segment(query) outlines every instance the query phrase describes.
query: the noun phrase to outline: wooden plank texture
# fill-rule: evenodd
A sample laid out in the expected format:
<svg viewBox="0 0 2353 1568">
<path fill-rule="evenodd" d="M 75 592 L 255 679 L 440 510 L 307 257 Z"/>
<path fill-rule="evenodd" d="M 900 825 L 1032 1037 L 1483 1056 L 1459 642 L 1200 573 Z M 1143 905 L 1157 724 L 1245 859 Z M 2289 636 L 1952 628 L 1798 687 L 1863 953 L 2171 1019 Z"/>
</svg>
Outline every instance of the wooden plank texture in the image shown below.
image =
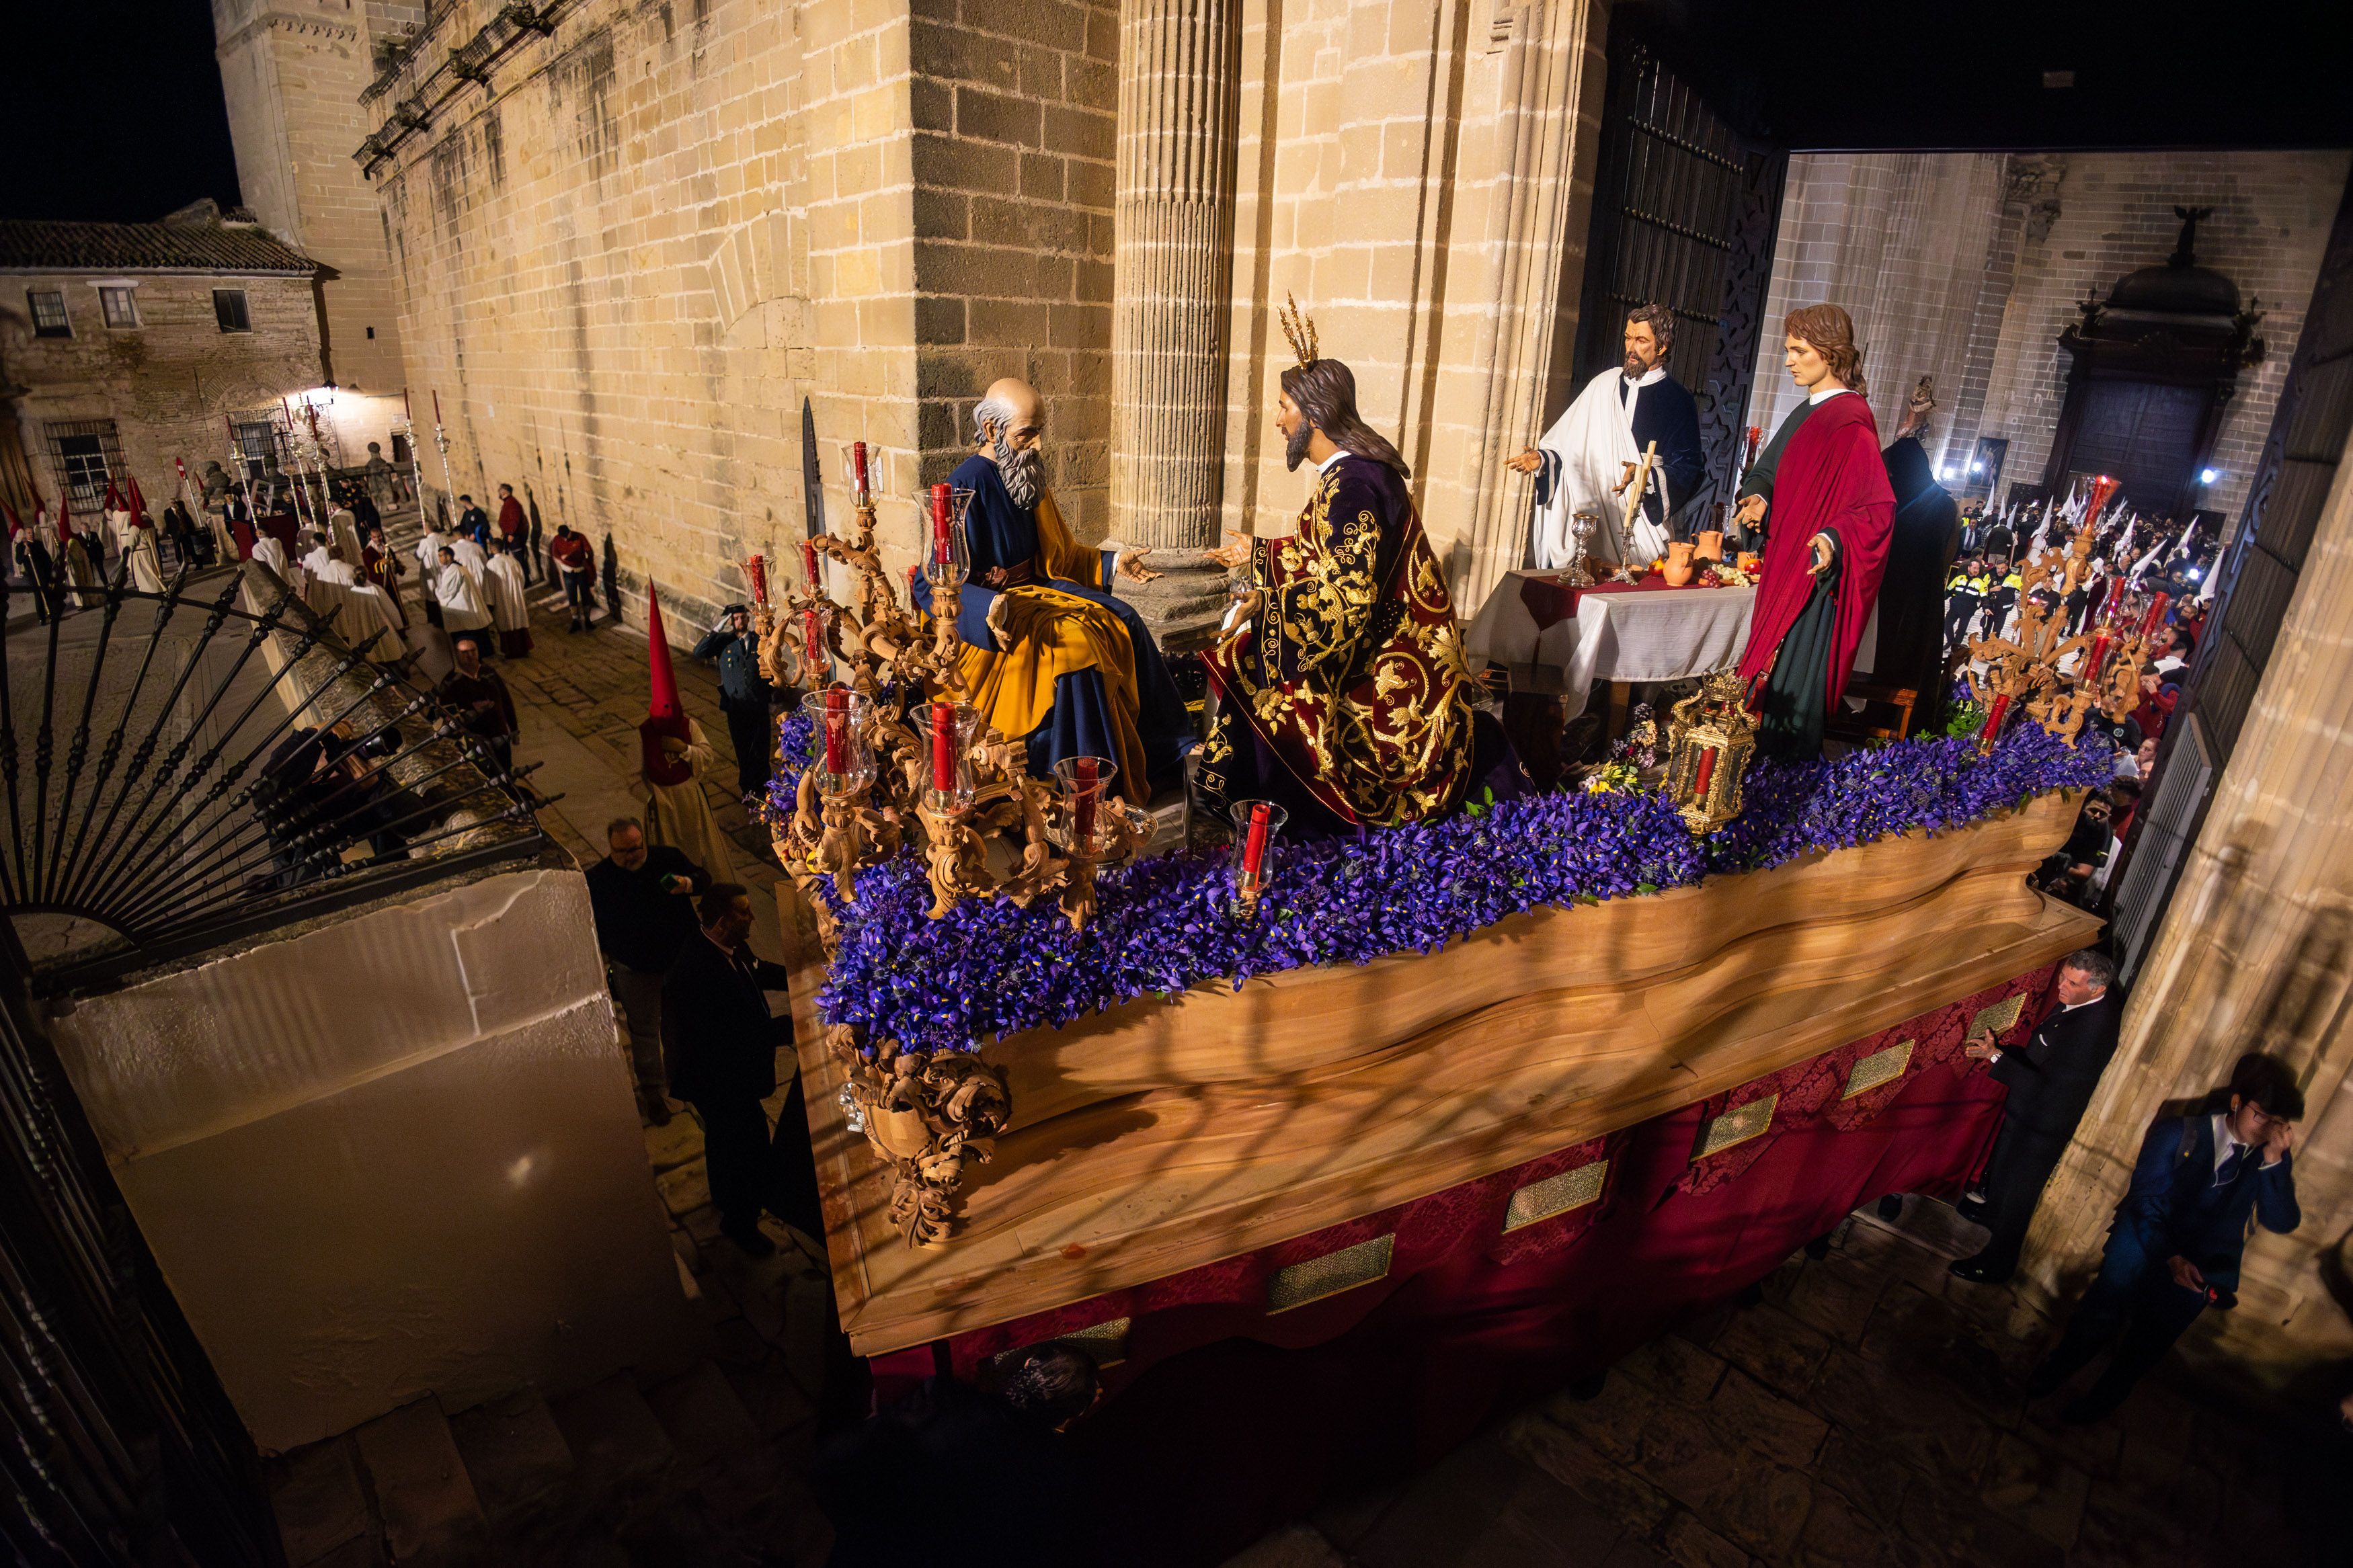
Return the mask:
<svg viewBox="0 0 2353 1568">
<path fill-rule="evenodd" d="M 945 1247 L 911 1251 L 887 1223 L 888 1172 L 841 1121 L 839 1072 L 824 1049 L 813 1006 L 823 974 L 804 911 L 786 908 L 786 930 L 796 935 L 794 1007 L 842 1322 L 860 1353 L 878 1353 L 1044 1310 L 1233 1256 L 1454 1185 L 1694 1102 L 2051 961 L 2093 940 L 2096 920 L 2030 890 L 2023 876 L 2065 837 L 2077 807 L 2072 793 L 1935 838 L 1915 835 L 1665 893 L 1516 917 L 1434 953 L 1196 988 L 1175 1001 L 1141 1001 L 1059 1031 L 1029 1033 L 988 1047 L 1011 1079 L 1016 1123 L 968 1186 L 962 1227 Z"/>
</svg>

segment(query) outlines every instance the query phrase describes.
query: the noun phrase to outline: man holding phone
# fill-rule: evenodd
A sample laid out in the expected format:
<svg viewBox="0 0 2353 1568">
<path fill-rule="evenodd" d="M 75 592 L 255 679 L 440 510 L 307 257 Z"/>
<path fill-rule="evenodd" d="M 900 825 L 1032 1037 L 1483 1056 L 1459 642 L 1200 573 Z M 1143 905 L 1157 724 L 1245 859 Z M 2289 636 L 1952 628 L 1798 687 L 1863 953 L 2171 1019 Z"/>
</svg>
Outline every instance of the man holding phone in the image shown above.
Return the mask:
<svg viewBox="0 0 2353 1568">
<path fill-rule="evenodd" d="M 670 1121 L 660 1037 L 661 994 L 666 975 L 686 941 L 699 931 L 693 900 L 711 886 L 711 877 L 674 846 L 648 844 L 643 825 L 635 817 L 620 817 L 607 825 L 608 855 L 586 872 L 598 943 L 606 960 L 608 981 L 628 1028 L 641 1112 L 647 1122 L 659 1127 Z"/>
</svg>

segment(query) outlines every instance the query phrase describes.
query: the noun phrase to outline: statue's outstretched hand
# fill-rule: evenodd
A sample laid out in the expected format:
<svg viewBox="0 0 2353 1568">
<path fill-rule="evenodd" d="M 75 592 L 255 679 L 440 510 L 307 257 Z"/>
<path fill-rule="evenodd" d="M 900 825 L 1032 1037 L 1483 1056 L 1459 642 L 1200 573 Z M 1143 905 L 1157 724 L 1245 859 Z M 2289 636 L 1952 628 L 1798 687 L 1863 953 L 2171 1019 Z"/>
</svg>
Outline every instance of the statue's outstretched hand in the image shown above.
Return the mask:
<svg viewBox="0 0 2353 1568">
<path fill-rule="evenodd" d="M 1525 474 L 1535 474 L 1542 466 L 1541 457 L 1536 448 L 1531 447 L 1506 460 L 1505 467 L 1514 472 Z"/>
<path fill-rule="evenodd" d="M 1230 531 L 1226 531 L 1225 537 L 1228 542 L 1206 552 L 1209 559 L 1229 569 L 1238 568 L 1250 563 L 1254 542 L 1251 537 Z"/>
<path fill-rule="evenodd" d="M 1767 498 L 1758 494 L 1752 494 L 1741 499 L 1736 512 L 1736 521 L 1745 527 L 1753 527 L 1762 522 L 1767 508 Z"/>
<path fill-rule="evenodd" d="M 1117 558 L 1115 570 L 1118 576 L 1128 581 L 1139 584 L 1149 583 L 1163 574 L 1145 567 L 1143 563 L 1151 552 L 1150 547 L 1122 553 Z"/>
</svg>

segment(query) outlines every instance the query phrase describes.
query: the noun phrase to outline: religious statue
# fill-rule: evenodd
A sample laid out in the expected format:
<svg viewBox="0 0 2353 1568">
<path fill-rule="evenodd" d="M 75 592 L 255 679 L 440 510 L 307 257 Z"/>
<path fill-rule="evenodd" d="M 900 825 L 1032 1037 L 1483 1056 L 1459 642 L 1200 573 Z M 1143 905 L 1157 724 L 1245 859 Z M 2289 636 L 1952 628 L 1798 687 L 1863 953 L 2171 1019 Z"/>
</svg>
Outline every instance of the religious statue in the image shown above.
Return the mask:
<svg viewBox="0 0 2353 1568">
<path fill-rule="evenodd" d="M 1766 527 L 1767 537 L 1750 637 L 1738 668 L 1744 682 L 1763 681 L 1758 751 L 1785 761 L 1818 756 L 1829 711 L 1841 700 L 1862 635 L 1869 623 L 1889 553 L 1894 506 L 1850 319 L 1842 308 L 1824 303 L 1792 311 L 1785 322 L 1785 366 L 1809 398 L 1789 415 L 1750 471 L 1739 516 L 1744 524 Z"/>
<path fill-rule="evenodd" d="M 1514 471 L 1536 477 L 1533 558 L 1546 572 L 1569 567 L 1577 556 L 1573 522 L 1579 512 L 1617 515 L 1616 491 L 1645 450 L 1655 446 L 1656 457 L 1634 521 L 1630 564 L 1641 565 L 1665 555 L 1672 520 L 1697 494 L 1706 468 L 1694 395 L 1663 369 L 1676 326 L 1671 308 L 1656 303 L 1638 306 L 1625 318 L 1622 363 L 1591 380 L 1539 441 L 1507 463 Z M 1609 528 L 1599 531 L 1610 560 L 1618 561 L 1625 548 Z"/>
<path fill-rule="evenodd" d="M 1949 679 L 1946 673 L 1944 626 L 1947 576 L 1958 551 L 1961 532 L 1958 507 L 1952 496 L 1936 482 L 1934 467 L 1925 449 L 1928 417 L 1936 408 L 1932 377 L 1921 376 L 1894 439 L 1883 452 L 1883 460 L 1895 503 L 1888 557 L 1879 595 L 1879 628 L 1871 669 L 1880 683 L 1915 691 L 1910 721 L 1912 733 L 1941 731 Z"/>
<path fill-rule="evenodd" d="M 363 469 L 363 479 L 378 506 L 391 505 L 396 498 L 394 467 L 384 458 L 379 442 L 371 441 L 365 445 L 368 456 Z"/>
<path fill-rule="evenodd" d="M 1107 758 L 1118 767 L 1114 790 L 1139 805 L 1148 804 L 1155 783 L 1176 779 L 1189 743 L 1188 715 L 1153 637 L 1135 611 L 1108 591 L 1118 552 L 1078 545 L 1064 522 L 1042 472 L 1042 402 L 1025 382 L 1008 377 L 992 384 L 975 411 L 976 452 L 953 471 L 948 483 L 973 495 L 965 518 L 970 566 L 955 610 L 962 684 L 984 722 L 1026 747 L 1030 773 L 1041 778 L 1066 757 Z M 932 609 L 932 584 L 920 574 L 912 584 L 913 598 L 927 615 Z"/>
<path fill-rule="evenodd" d="M 1312 325 L 1291 305 L 1282 318 L 1299 363 L 1282 374 L 1277 421 L 1290 468 L 1313 461 L 1314 484 L 1293 536 L 1235 540 L 1218 558 L 1250 572 L 1249 590 L 1229 616 L 1229 632 L 1205 658 L 1220 704 L 1198 775 L 1207 807 L 1221 816 L 1235 800 L 1263 797 L 1286 809 L 1293 832 L 1313 837 L 1365 824 L 1391 826 L 1439 816 L 1457 803 L 1471 772 L 1470 675 L 1447 587 L 1407 489 L 1409 468 L 1396 448 L 1358 417 L 1353 374 L 1343 362 L 1319 357 Z"/>
</svg>

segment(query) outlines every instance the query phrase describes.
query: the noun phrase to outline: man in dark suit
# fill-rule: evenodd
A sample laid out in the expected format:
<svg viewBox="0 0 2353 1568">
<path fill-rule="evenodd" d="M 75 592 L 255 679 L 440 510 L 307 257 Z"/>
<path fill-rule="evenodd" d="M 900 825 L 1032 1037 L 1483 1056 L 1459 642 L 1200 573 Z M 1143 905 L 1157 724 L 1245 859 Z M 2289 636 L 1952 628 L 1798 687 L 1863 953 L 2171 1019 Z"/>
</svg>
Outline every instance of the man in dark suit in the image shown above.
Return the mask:
<svg viewBox="0 0 2353 1568">
<path fill-rule="evenodd" d="M 1963 1047 L 1967 1057 L 1988 1064 L 1990 1076 L 2007 1088 L 2002 1121 L 1988 1166 L 1980 1199 L 1961 1205 L 1962 1215 L 1985 1225 L 1992 1234 L 1976 1256 L 1951 1263 L 1949 1271 L 1964 1280 L 1993 1284 L 2008 1280 L 2050 1174 L 2065 1149 L 2117 1044 L 2120 1007 L 2109 992 L 2116 970 L 2108 955 L 2087 948 L 2063 960 L 2054 984 L 2054 1008 L 2031 1033 L 2026 1044 L 2007 1051 L 1994 1045 L 1990 1031 L 1973 1037 Z"/>
<path fill-rule="evenodd" d="M 675 846 L 648 844 L 641 821 L 626 816 L 607 824 L 608 856 L 586 872 L 599 947 L 606 960 L 609 987 L 621 1006 L 628 1035 L 642 1117 L 654 1126 L 667 1125 L 671 1114 L 666 1098 L 660 1028 L 662 988 L 669 967 L 699 928 L 692 899 L 711 887 L 711 877 Z"/>
<path fill-rule="evenodd" d="M 821 1243 L 824 1232 L 803 1099 L 797 1067 L 772 1139 L 762 1100 L 776 1090 L 776 1048 L 791 1041 L 791 1021 L 771 1016 L 765 991 L 789 987 L 789 970 L 754 957 L 747 944 L 754 919 L 747 889 L 739 883 L 713 883 L 698 901 L 699 932 L 687 940 L 670 964 L 662 991 L 662 1029 L 671 1093 L 691 1103 L 703 1125 L 709 1184 L 724 1235 L 753 1257 L 766 1257 L 776 1248 L 757 1225 L 764 1208 Z"/>
<path fill-rule="evenodd" d="M 2098 1272 L 2059 1343 L 2029 1382 L 2034 1398 L 2056 1392 L 2122 1330 L 2124 1337 L 2094 1387 L 2063 1409 L 2062 1420 L 2081 1425 L 2105 1417 L 2208 1305 L 2234 1307 L 2242 1251 L 2253 1224 L 2284 1235 L 2301 1223 L 2292 1169 L 2293 1124 L 2304 1114 L 2303 1096 L 2287 1068 L 2269 1056 L 2243 1057 L 2220 1108 L 2157 1120 L 2145 1138 L 2126 1194 L 2118 1205 Z"/>
</svg>

